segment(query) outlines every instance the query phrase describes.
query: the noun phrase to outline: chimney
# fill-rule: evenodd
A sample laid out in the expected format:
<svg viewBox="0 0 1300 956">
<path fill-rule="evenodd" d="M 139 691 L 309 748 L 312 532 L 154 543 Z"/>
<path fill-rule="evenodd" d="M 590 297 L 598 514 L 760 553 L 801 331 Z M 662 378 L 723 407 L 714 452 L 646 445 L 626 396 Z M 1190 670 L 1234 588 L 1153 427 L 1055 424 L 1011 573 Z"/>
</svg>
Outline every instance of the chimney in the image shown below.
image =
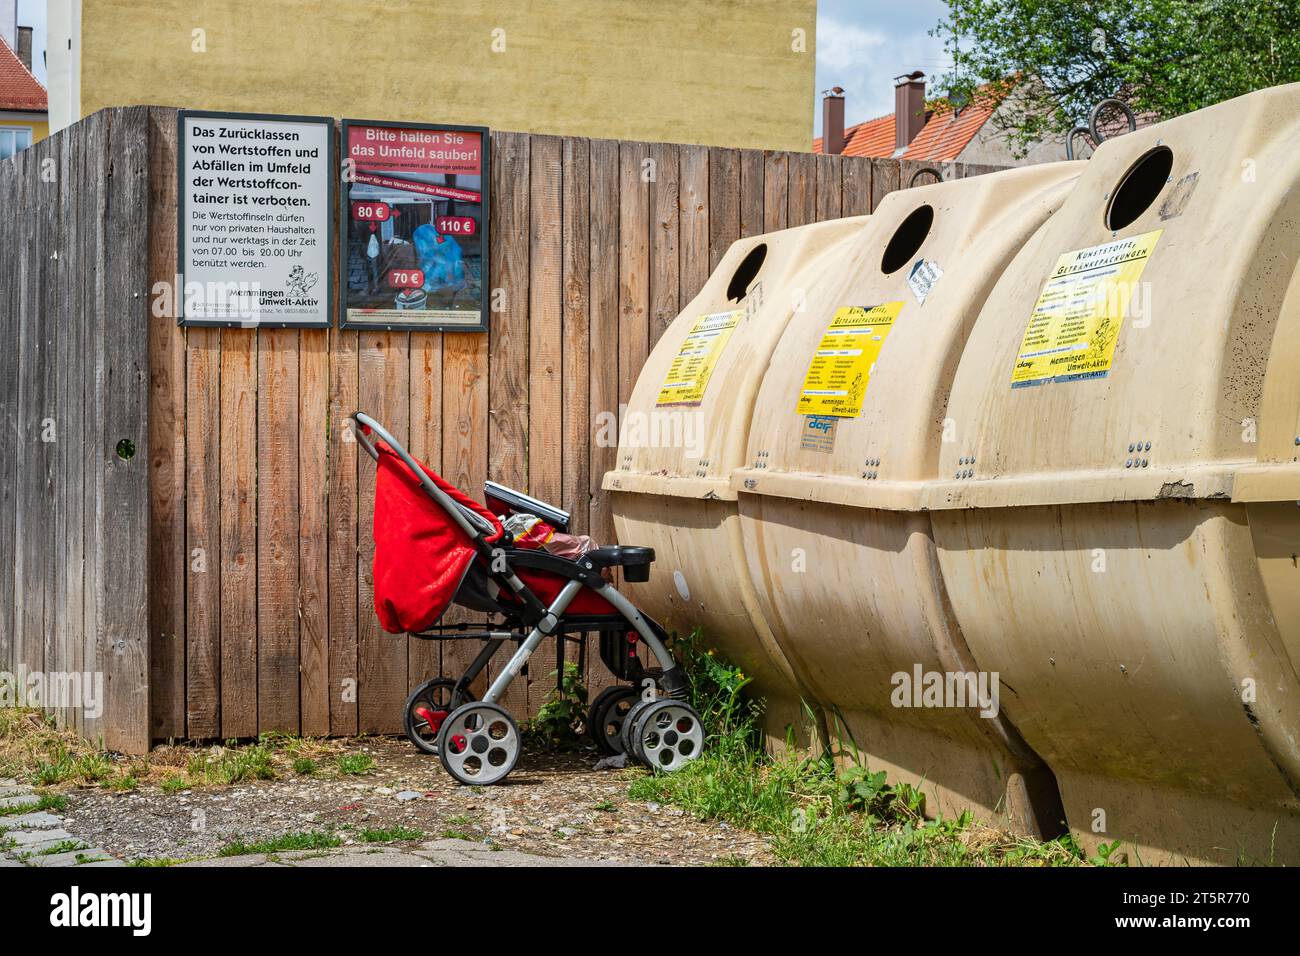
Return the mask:
<svg viewBox="0 0 1300 956">
<path fill-rule="evenodd" d="M 843 91 L 839 86 L 823 92 L 822 153 L 827 154 L 842 154 L 845 144 L 845 105 Z"/>
<path fill-rule="evenodd" d="M 19 59 L 28 71 L 32 70 L 33 36 L 33 27 L 18 26 L 17 31 L 17 46 L 16 53 Z"/>
<path fill-rule="evenodd" d="M 925 107 L 925 74 L 918 70 L 895 78 L 895 122 L 896 140 L 894 157 L 900 155 L 910 144 L 923 128 L 926 122 Z"/>
</svg>

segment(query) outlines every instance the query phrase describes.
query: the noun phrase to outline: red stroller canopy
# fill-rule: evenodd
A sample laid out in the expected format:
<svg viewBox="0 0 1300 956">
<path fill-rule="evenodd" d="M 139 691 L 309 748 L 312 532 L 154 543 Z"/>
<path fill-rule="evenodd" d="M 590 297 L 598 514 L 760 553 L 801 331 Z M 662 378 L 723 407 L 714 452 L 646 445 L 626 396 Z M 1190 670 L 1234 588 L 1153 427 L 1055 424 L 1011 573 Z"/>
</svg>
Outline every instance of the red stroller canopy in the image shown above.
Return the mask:
<svg viewBox="0 0 1300 956">
<path fill-rule="evenodd" d="M 419 479 L 387 444 L 376 440 L 377 464 L 373 530 L 375 546 L 373 576 L 375 610 L 382 627 L 390 633 L 420 632 L 433 625 L 448 607 L 475 557 L 474 544 L 457 522 L 421 486 Z M 416 460 L 426 475 L 450 498 L 484 518 L 494 530 L 485 540 L 496 542 L 505 533 L 498 517 Z"/>
</svg>

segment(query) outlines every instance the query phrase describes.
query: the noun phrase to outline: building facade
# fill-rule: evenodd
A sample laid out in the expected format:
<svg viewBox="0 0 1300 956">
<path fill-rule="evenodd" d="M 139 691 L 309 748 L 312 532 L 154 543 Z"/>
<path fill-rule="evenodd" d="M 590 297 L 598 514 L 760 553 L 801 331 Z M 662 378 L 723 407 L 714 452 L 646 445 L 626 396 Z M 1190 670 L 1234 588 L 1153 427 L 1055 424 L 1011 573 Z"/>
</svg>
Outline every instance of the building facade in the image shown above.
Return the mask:
<svg viewBox="0 0 1300 956">
<path fill-rule="evenodd" d="M 145 104 L 222 110 L 473 124 L 526 132 L 806 151 L 811 138 L 816 0 L 674 0 L 665 4 L 619 0 L 547 0 L 502 4 L 468 0 L 351 0 L 347 4 L 297 0 L 50 0 L 49 75 L 52 123 L 58 129 L 105 106 Z"/>
</svg>

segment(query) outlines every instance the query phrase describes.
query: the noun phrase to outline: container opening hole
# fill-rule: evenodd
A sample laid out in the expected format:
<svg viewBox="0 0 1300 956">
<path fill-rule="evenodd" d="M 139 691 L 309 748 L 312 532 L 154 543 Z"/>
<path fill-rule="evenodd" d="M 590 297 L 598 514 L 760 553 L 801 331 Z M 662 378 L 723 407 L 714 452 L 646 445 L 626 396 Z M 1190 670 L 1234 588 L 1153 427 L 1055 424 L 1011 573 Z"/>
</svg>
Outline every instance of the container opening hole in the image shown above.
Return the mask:
<svg viewBox="0 0 1300 956">
<path fill-rule="evenodd" d="M 745 257 L 737 268 L 730 281 L 727 291 L 727 298 L 731 301 L 738 302 L 746 296 L 749 287 L 756 277 L 763 264 L 767 254 L 767 247 L 765 243 L 758 243 Z"/>
<path fill-rule="evenodd" d="M 129 439 L 124 438 L 119 441 L 116 446 L 116 453 L 119 458 L 124 461 L 129 461 L 135 456 L 136 448 L 134 442 Z"/>
<path fill-rule="evenodd" d="M 1161 146 L 1148 151 L 1127 171 L 1112 195 L 1106 214 L 1106 226 L 1113 231 L 1120 230 L 1133 222 L 1152 205 L 1168 181 L 1173 166 L 1173 153 L 1168 147 Z"/>
<path fill-rule="evenodd" d="M 923 205 L 907 216 L 897 229 L 886 247 L 881 263 L 881 271 L 886 274 L 892 274 L 910 262 L 925 240 L 933 224 L 934 212 L 931 206 Z"/>
</svg>

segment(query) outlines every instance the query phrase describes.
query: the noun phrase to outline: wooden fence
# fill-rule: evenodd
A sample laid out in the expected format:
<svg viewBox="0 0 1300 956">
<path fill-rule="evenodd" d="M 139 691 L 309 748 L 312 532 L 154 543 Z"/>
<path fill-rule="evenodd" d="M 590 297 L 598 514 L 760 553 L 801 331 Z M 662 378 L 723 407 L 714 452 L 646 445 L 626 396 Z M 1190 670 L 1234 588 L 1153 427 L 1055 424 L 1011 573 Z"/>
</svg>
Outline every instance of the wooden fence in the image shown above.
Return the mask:
<svg viewBox="0 0 1300 956">
<path fill-rule="evenodd" d="M 612 543 L 612 522 L 601 482 L 617 451 L 593 439 L 604 414 L 618 414 L 652 345 L 736 238 L 864 212 L 924 170 L 919 163 L 508 133 L 492 134 L 491 289 L 499 291 L 488 334 L 177 328 L 173 315 L 150 312 L 156 283 L 172 283 L 176 267 L 176 113 L 162 108 L 104 110 L 0 166 L 1 249 L 22 248 L 19 268 L 0 262 L 0 303 L 18 320 L 18 358 L 1 349 L 4 376 L 4 506 L 0 516 L 0 611 L 16 622 L 0 656 L 35 671 L 68 661 L 122 659 L 107 679 L 120 696 L 105 714 L 105 740 L 128 751 L 168 738 L 245 738 L 270 729 L 312 735 L 399 732 L 407 692 L 427 676 L 464 669 L 476 648 L 389 636 L 377 627 L 371 594 L 373 467 L 341 424 L 358 407 L 385 423 L 419 458 L 474 495 L 488 476 L 571 510 L 576 530 Z M 62 422 L 84 400 L 86 415 L 73 444 L 36 445 L 42 409 Z M 517 714 L 533 712 L 554 682 L 542 663 L 503 702 Z M 36 177 L 46 156 L 61 164 L 56 201 Z M 129 434 L 139 450 L 123 462 L 112 448 Z M 945 178 L 989 169 L 943 164 Z M 62 718 L 92 734 L 99 730 L 64 711 Z"/>
</svg>

